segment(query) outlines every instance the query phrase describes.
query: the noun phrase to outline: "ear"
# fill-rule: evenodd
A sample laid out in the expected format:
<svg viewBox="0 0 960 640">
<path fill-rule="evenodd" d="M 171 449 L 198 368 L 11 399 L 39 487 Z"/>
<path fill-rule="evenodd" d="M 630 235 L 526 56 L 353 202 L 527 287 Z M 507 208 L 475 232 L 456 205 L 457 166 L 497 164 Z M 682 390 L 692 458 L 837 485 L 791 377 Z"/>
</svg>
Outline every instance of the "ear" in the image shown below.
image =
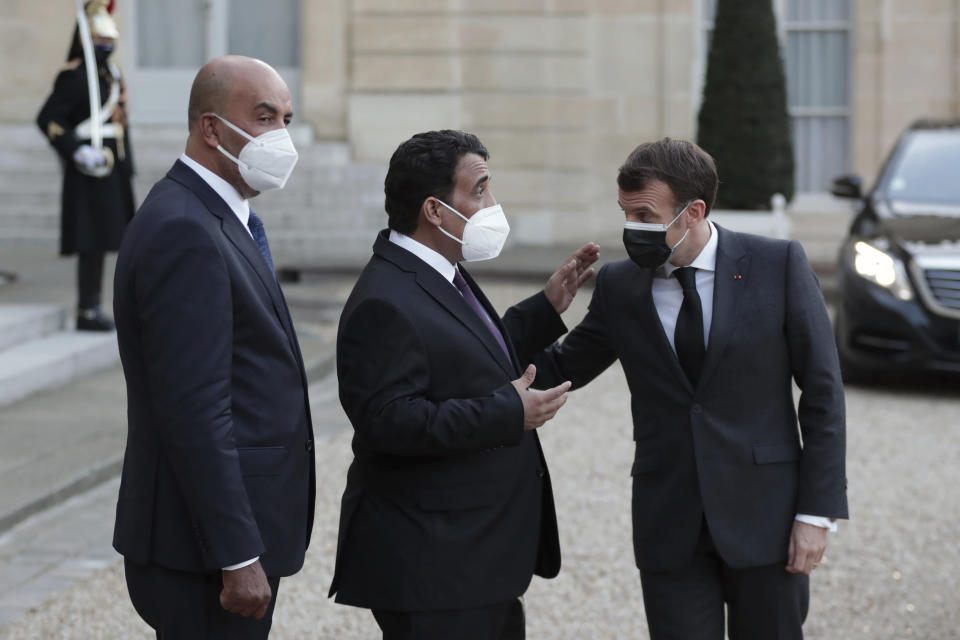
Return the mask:
<svg viewBox="0 0 960 640">
<path fill-rule="evenodd" d="M 696 199 L 690 203 L 687 209 L 687 227 L 692 228 L 701 222 L 705 218 L 706 210 L 706 203 L 701 199 Z"/>
<path fill-rule="evenodd" d="M 420 216 L 428 223 L 437 227 L 441 226 L 442 221 L 441 216 L 441 206 L 435 197 L 427 197 L 421 206 Z"/>
<path fill-rule="evenodd" d="M 206 144 L 212 148 L 216 148 L 220 143 L 220 139 L 216 129 L 217 118 L 211 114 L 207 113 L 201 115 L 197 125 L 199 129 L 200 136 Z"/>
</svg>

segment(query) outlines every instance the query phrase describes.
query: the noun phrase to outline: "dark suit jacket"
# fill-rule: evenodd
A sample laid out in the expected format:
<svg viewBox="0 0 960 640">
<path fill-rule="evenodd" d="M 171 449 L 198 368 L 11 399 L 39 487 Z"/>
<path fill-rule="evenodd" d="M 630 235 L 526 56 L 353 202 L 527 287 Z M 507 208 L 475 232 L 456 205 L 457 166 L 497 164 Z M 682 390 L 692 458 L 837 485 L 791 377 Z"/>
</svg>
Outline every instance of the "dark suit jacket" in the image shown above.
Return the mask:
<svg viewBox="0 0 960 640">
<path fill-rule="evenodd" d="M 341 402 L 354 428 L 354 455 L 342 502 L 337 564 L 330 592 L 343 604 L 401 611 L 461 609 L 508 601 L 524 593 L 534 573 L 551 578 L 559 572 L 560 558 L 556 519 L 549 476 L 536 432 L 523 430 L 523 405 L 511 382 L 521 374 L 517 363 L 528 363 L 535 352 L 549 345 L 567 329 L 541 292 L 510 309 L 502 321 L 464 269 L 460 270 L 502 332 L 513 353 L 509 362 L 491 333 L 453 285 L 417 256 L 389 242 L 384 230 L 374 244 L 374 254 L 356 284 L 342 314 L 336 348 Z"/>
<path fill-rule="evenodd" d="M 785 562 L 792 523 L 797 513 L 847 518 L 844 399 L 834 339 L 819 286 L 799 244 L 719 230 L 711 329 L 702 374 L 696 389 L 687 380 L 663 330 L 651 294 L 652 271 L 625 260 L 605 265 L 600 271 L 587 316 L 561 343 L 534 360 L 538 367 L 537 387 L 549 386 L 568 379 L 582 387 L 619 358 L 629 383 L 636 450 L 632 469 L 634 548 L 638 568 L 657 571 L 679 568 L 691 559 L 704 515 L 720 556 L 732 567 L 743 568 Z M 791 382 L 795 381 L 802 391 L 799 403 L 799 430 Z"/>
<path fill-rule="evenodd" d="M 129 426 L 114 536 L 114 547 L 131 561 L 193 572 L 214 571 L 259 555 L 267 575 L 288 576 L 301 568 L 311 529 L 315 494 L 313 441 L 305 374 L 293 326 L 278 284 L 247 231 L 222 199 L 192 170 L 178 161 L 148 196 L 125 234 L 116 266 L 114 304 L 120 353 L 127 385 Z"/>
</svg>

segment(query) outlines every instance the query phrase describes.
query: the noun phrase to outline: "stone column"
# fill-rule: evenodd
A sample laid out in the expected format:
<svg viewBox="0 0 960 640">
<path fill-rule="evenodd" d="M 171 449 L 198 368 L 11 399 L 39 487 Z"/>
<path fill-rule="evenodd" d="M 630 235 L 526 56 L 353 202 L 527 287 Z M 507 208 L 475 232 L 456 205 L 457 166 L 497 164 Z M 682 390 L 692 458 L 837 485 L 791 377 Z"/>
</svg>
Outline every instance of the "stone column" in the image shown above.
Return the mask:
<svg viewBox="0 0 960 640">
<path fill-rule="evenodd" d="M 302 120 L 311 124 L 318 139 L 343 140 L 347 135 L 347 77 L 349 60 L 347 46 L 348 0 L 311 0 L 301 3 L 302 19 L 302 99 L 303 109 Z"/>
</svg>

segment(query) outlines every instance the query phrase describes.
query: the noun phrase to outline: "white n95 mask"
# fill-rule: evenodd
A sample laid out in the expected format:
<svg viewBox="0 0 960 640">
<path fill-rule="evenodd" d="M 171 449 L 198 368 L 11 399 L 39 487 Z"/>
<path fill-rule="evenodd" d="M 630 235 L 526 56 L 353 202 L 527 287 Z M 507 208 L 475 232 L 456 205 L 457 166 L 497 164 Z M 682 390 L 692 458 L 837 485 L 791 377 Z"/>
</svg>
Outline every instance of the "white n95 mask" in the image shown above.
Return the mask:
<svg viewBox="0 0 960 640">
<path fill-rule="evenodd" d="M 500 205 L 498 204 L 478 210 L 471 218 L 467 218 L 455 209 L 441 200 L 437 199 L 442 205 L 461 218 L 466 221 L 461 240 L 441 227 L 437 228 L 444 234 L 462 245 L 463 260 L 470 262 L 492 259 L 499 255 L 505 243 L 510 230 L 509 224 Z"/>
<path fill-rule="evenodd" d="M 249 141 L 240 151 L 239 158 L 232 155 L 220 145 L 216 146 L 218 150 L 237 164 L 242 178 L 249 187 L 260 192 L 283 188 L 298 160 L 298 154 L 286 128 L 271 130 L 255 138 L 219 115 L 213 114 L 228 126 Z"/>
</svg>

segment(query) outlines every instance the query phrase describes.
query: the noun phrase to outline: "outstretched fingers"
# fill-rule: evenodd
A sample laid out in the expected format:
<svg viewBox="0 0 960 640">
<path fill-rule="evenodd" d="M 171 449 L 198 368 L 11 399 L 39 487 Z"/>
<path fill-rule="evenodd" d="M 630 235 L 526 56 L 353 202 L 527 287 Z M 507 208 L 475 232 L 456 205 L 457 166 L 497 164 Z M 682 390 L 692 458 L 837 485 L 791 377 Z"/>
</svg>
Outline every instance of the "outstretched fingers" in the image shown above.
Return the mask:
<svg viewBox="0 0 960 640">
<path fill-rule="evenodd" d="M 579 270 L 581 271 L 587 268 L 595 262 L 599 257 L 599 245 L 592 242 L 588 242 L 575 252 L 571 257 L 577 261 Z"/>
<path fill-rule="evenodd" d="M 572 385 L 571 381 L 566 381 L 561 384 L 550 389 L 540 392 L 546 401 L 551 401 L 561 397 L 568 391 Z"/>
</svg>

